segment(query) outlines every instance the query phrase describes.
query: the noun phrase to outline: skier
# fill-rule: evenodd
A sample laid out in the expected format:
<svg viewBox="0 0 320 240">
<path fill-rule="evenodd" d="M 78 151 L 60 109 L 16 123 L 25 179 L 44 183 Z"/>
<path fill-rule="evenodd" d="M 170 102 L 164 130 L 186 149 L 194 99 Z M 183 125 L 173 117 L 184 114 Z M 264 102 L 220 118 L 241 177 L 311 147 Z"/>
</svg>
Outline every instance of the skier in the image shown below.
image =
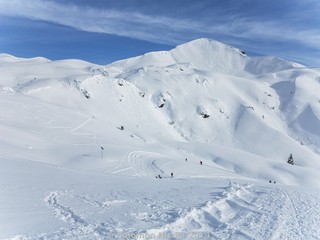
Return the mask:
<svg viewBox="0 0 320 240">
<path fill-rule="evenodd" d="M 200 165 L 202 165 L 202 161 L 200 161 Z"/>
<path fill-rule="evenodd" d="M 171 178 L 173 178 L 173 172 L 171 172 Z"/>
<path fill-rule="evenodd" d="M 293 158 L 292 154 L 290 154 L 290 157 L 289 155 L 287 163 L 293 165 L 294 165 Z"/>
</svg>

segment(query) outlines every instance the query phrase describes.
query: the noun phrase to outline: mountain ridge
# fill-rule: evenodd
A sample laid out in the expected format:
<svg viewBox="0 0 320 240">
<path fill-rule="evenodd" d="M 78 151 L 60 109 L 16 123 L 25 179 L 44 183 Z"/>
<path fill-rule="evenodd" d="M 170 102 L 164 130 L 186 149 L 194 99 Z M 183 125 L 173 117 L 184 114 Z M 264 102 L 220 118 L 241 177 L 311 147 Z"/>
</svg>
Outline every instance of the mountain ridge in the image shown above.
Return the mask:
<svg viewBox="0 0 320 240">
<path fill-rule="evenodd" d="M 51 130 L 56 129 L 73 145 L 79 141 L 88 144 L 88 152 L 94 151 L 89 146 L 103 144 L 109 146 L 109 152 L 115 152 L 116 146 L 126 145 L 139 148 L 158 144 L 168 151 L 176 151 L 171 146 L 182 144 L 186 146 L 183 151 L 189 152 L 188 148 L 192 145 L 205 144 L 204 153 L 196 151 L 192 154 L 197 158 L 217 162 L 221 167 L 259 179 L 265 179 L 271 176 L 286 184 L 299 184 L 297 169 L 288 167 L 285 160 L 291 152 L 296 158 L 296 164 L 308 172 L 315 169 L 320 170 L 319 155 L 320 151 L 319 118 L 320 109 L 318 96 L 320 73 L 317 69 L 310 69 L 294 63 L 276 58 L 269 57 L 249 58 L 240 50 L 216 41 L 207 39 L 200 39 L 179 46 L 169 51 L 155 52 L 103 66 L 76 60 L 40 62 L 35 59 L 29 61 L 6 63 L 0 62 L 0 69 L 2 73 L 0 91 L 3 96 L 19 99 L 32 103 L 23 107 L 17 107 L 17 113 L 30 109 L 25 121 L 21 122 L 16 114 L 7 109 L 7 113 L 18 126 L 32 127 L 37 132 L 33 139 L 40 139 L 41 131 L 46 132 L 49 149 L 60 148 L 65 149 L 64 141 L 58 137 L 52 138 L 59 142 L 57 146 L 49 140 L 51 135 L 56 136 Z M 51 163 L 86 168 L 98 160 L 93 158 L 91 163 L 86 162 L 81 156 L 82 149 L 76 149 L 74 154 L 69 152 L 61 156 L 65 163 L 61 163 L 53 156 L 47 156 Z M 45 160 L 26 149 L 22 149 L 24 134 L 32 136 L 26 130 L 22 130 L 17 144 L 9 143 L 5 138 L 2 141 L 19 150 L 20 154 L 26 154 L 40 162 Z M 251 170 L 250 161 L 256 161 L 267 169 L 268 175 L 264 174 L 263 169 Z M 87 137 L 80 135 L 80 139 L 70 134 L 78 131 L 87 133 Z M 71 118 L 79 124 L 67 131 L 62 130 L 73 125 Z M 111 157 L 116 161 L 121 161 L 122 156 L 116 154 Z M 219 146 L 225 146 L 231 153 L 219 150 Z M 238 155 L 231 152 L 241 151 L 247 154 L 247 161 L 244 154 Z M 100 167 L 107 172 L 109 164 Z M 62 115 L 56 111 L 58 105 L 61 109 Z M 76 156 L 83 160 L 76 163 Z M 313 172 L 306 181 L 313 179 Z M 7 122 L 3 121 L 0 125 L 6 126 Z M 40 124 L 38 130 L 34 124 Z M 208 146 L 212 146 L 212 154 Z M 30 119 L 38 120 L 33 123 Z"/>
<path fill-rule="evenodd" d="M 212 70 L 225 73 L 235 74 L 241 72 L 247 72 L 251 74 L 256 75 L 296 68 L 306 67 L 294 62 L 274 57 L 250 57 L 245 54 L 245 51 L 212 39 L 205 38 L 201 38 L 179 45 L 171 50 L 147 53 L 143 55 L 123 60 L 117 61 L 109 65 L 117 67 L 127 71 L 134 66 L 139 68 L 153 65 L 162 66 L 166 66 L 181 63 L 187 63 L 195 65 L 198 69 Z"/>
</svg>

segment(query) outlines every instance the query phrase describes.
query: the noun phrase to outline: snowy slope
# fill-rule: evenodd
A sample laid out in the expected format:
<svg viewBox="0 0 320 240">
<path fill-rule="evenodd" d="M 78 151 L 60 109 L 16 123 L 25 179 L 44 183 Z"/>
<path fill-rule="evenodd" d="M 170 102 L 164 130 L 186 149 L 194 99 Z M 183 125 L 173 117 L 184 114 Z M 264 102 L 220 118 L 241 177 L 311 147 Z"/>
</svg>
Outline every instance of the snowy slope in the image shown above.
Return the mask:
<svg viewBox="0 0 320 240">
<path fill-rule="evenodd" d="M 4 195 L 1 199 L 0 222 L 0 238 L 19 239 L 71 239 L 77 236 L 81 239 L 134 239 L 141 236 L 120 237 L 124 233 L 143 234 L 146 239 L 162 235 L 162 239 L 178 238 L 175 234 L 188 234 L 184 239 L 299 239 L 318 239 L 319 233 L 316 225 L 319 215 L 317 211 L 320 163 L 320 69 L 310 69 L 296 63 L 272 57 L 249 57 L 241 50 L 210 39 L 200 39 L 178 46 L 169 52 L 155 52 L 101 66 L 78 60 L 51 61 L 43 58 L 23 59 L 0 53 L 0 144 L 0 165 L 1 173 L 0 188 Z M 285 163 L 291 152 L 294 158 L 295 166 Z M 154 178 L 159 174 L 163 176 L 162 180 Z M 304 194 L 300 188 L 309 188 Z M 195 233 L 204 235 L 192 238 Z M 172 171 L 175 179 L 169 178 Z"/>
</svg>

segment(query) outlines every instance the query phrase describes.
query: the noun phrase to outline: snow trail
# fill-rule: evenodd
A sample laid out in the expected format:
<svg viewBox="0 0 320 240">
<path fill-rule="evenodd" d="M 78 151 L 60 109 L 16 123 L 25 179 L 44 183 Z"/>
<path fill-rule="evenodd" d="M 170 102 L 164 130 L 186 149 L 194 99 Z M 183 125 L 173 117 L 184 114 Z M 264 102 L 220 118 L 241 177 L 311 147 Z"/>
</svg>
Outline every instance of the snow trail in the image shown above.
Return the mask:
<svg viewBox="0 0 320 240">
<path fill-rule="evenodd" d="M 312 195 L 306 199 L 299 192 L 293 192 L 279 188 L 263 188 L 250 185 L 240 185 L 236 183 L 230 183 L 228 188 L 213 200 L 206 202 L 202 207 L 190 209 L 187 214 L 181 216 L 175 221 L 159 228 L 147 230 L 145 239 L 172 239 L 195 239 L 195 235 L 200 239 L 244 239 L 248 240 L 281 239 L 320 239 L 317 218 L 320 222 L 320 213 L 318 199 L 320 194 Z M 307 216 L 312 211 L 316 211 L 318 216 L 315 220 L 313 215 Z"/>
</svg>

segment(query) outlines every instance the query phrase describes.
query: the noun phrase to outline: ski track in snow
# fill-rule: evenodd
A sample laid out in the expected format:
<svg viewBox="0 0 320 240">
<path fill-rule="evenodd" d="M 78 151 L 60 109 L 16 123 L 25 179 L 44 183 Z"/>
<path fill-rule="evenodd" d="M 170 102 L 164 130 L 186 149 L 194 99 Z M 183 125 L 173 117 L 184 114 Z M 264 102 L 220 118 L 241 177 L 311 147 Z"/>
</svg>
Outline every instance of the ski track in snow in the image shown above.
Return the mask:
<svg viewBox="0 0 320 240">
<path fill-rule="evenodd" d="M 160 202 L 151 203 L 145 198 L 141 200 L 135 199 L 131 201 L 124 199 L 116 199 L 108 201 L 99 201 L 87 196 L 71 195 L 62 191 L 53 191 L 45 199 L 46 204 L 53 212 L 56 218 L 66 223 L 68 226 L 54 232 L 40 234 L 36 236 L 17 236 L 10 239 L 127 239 L 147 239 L 275 239 L 320 239 L 320 231 L 318 227 L 320 220 L 320 204 L 317 196 L 307 193 L 308 197 L 301 195 L 305 193 L 286 190 L 280 188 L 256 190 L 249 186 L 232 185 L 225 191 L 199 208 L 193 208 L 188 211 L 172 205 L 166 208 L 160 207 Z M 77 212 L 77 208 L 60 203 L 60 198 L 72 198 L 97 208 L 106 214 L 109 209 L 115 206 L 123 205 L 127 202 L 133 203 L 155 210 L 152 214 L 145 212 L 130 212 L 131 216 L 137 221 L 149 223 L 158 223 L 157 227 L 141 232 L 133 232 L 132 236 L 139 236 L 135 238 L 122 238 L 124 232 L 130 232 L 132 228 L 126 222 L 118 222 L 111 218 L 104 222 L 91 222 Z M 163 167 L 170 163 L 170 156 L 148 151 L 129 151 L 118 166 L 109 172 L 114 174 L 125 173 L 129 170 L 129 175 L 140 176 L 154 176 L 158 174 L 166 175 Z M 76 132 L 93 119 L 91 117 L 73 128 L 52 126 L 55 121 L 43 115 L 44 108 L 39 106 L 23 105 L 27 109 L 37 109 L 34 121 L 43 122 L 46 128 L 62 128 L 66 134 L 91 136 L 98 145 L 97 135 Z M 318 213 L 308 217 L 312 210 Z M 174 206 L 176 210 L 172 213 Z"/>
<path fill-rule="evenodd" d="M 148 230 L 145 234 L 145 239 L 249 239 L 257 239 L 261 240 L 268 239 L 320 239 L 320 231 L 317 224 L 320 222 L 319 198 L 309 193 L 308 199 L 311 201 L 306 202 L 305 197 L 302 197 L 303 193 L 295 192 L 279 189 L 265 189 L 262 191 L 255 190 L 249 185 L 240 186 L 231 184 L 226 192 L 219 196 L 217 200 L 209 201 L 202 207 L 191 209 L 186 215 L 182 216 L 175 221 L 158 228 Z M 317 211 L 318 218 L 308 217 L 309 211 Z"/>
<path fill-rule="evenodd" d="M 233 237 L 236 239 L 253 239 L 249 234 L 237 227 L 244 219 L 244 215 L 247 212 L 251 213 L 255 211 L 252 207 L 252 203 L 255 199 L 253 194 L 252 196 L 247 189 L 251 186 L 236 186 L 236 188 L 230 184 L 229 188 L 219 196 L 215 196 L 216 200 L 209 201 L 201 207 L 191 209 L 186 215 L 182 216 L 172 223 L 167 224 L 159 229 L 151 229 L 146 232 L 146 239 L 160 239 L 164 238 L 173 239 L 199 239 L 229 239 Z"/>
<path fill-rule="evenodd" d="M 241 185 L 234 182 L 229 182 L 229 186 L 225 187 L 219 192 L 212 192 L 212 199 L 197 207 L 184 209 L 169 201 L 161 201 L 143 196 L 128 196 L 126 192 L 116 191 L 111 193 L 108 199 L 96 199 L 93 195 L 78 194 L 68 191 L 52 191 L 44 199 L 45 205 L 50 208 L 57 219 L 66 223 L 66 227 L 62 228 L 58 231 L 31 236 L 16 236 L 9 239 L 34 239 L 228 239 L 233 240 L 244 239 L 248 240 L 281 239 L 320 239 L 320 231 L 318 227 L 320 220 L 319 194 L 297 192 L 293 190 L 286 190 L 281 188 L 259 187 L 248 184 Z M 99 210 L 99 214 L 103 214 L 104 221 L 98 222 L 91 219 L 87 219 L 79 203 L 86 204 Z M 122 213 L 127 210 L 126 221 L 119 216 L 109 216 L 109 211 L 115 208 L 122 208 Z M 145 230 L 137 230 L 136 226 L 146 226 Z M 152 212 L 143 211 L 148 209 Z"/>
<path fill-rule="evenodd" d="M 75 196 L 65 191 L 53 191 L 44 199 L 47 206 L 53 210 L 55 216 L 59 219 L 67 223 L 70 227 L 64 228 L 59 231 L 47 234 L 42 234 L 36 237 L 40 239 L 110 239 L 107 237 L 111 234 L 116 232 L 115 227 L 113 223 L 112 219 L 110 219 L 110 223 L 106 222 L 98 223 L 91 223 L 88 221 L 74 210 L 71 207 L 63 205 L 59 200 L 60 197 L 68 198 L 74 198 L 83 201 L 83 202 L 96 207 L 106 209 L 106 207 L 115 204 L 121 204 L 125 201 L 117 201 L 101 203 L 101 202 L 91 199 L 85 196 Z"/>
<path fill-rule="evenodd" d="M 49 238 L 57 238 L 61 236 L 68 237 L 72 238 L 78 236 L 84 239 L 91 236 L 92 237 L 97 236 L 97 238 L 100 234 L 96 227 L 89 223 L 80 216 L 78 215 L 69 207 L 61 205 L 58 201 L 59 196 L 66 193 L 60 192 L 51 192 L 49 196 L 45 200 L 48 206 L 53 209 L 55 216 L 65 222 L 69 223 L 72 227 L 68 229 L 64 229 L 59 232 L 56 232 L 46 237 Z"/>
<path fill-rule="evenodd" d="M 114 174 L 125 172 L 128 171 L 133 171 L 133 175 L 136 176 L 156 176 L 157 174 L 161 174 L 161 175 L 165 174 L 164 170 L 162 168 L 166 165 L 170 164 L 170 161 L 166 160 L 166 162 L 160 166 L 158 162 L 161 160 L 159 159 L 165 159 L 163 158 L 169 159 L 170 157 L 159 153 L 146 151 L 132 151 L 127 153 L 119 165 L 113 169 L 108 172 Z"/>
</svg>

